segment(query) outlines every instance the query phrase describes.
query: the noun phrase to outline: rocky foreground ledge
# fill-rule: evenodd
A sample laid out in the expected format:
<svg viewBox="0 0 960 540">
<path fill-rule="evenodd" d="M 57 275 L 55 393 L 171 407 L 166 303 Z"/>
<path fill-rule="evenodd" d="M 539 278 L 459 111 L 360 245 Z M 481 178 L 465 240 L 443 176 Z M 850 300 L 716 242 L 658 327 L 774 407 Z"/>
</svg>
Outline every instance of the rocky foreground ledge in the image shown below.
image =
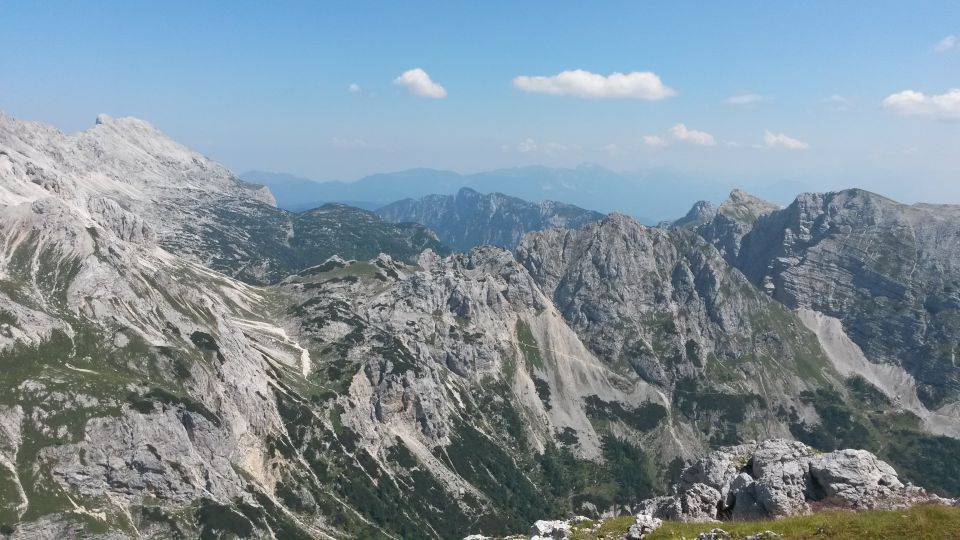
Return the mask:
<svg viewBox="0 0 960 540">
<path fill-rule="evenodd" d="M 894 468 L 868 451 L 849 449 L 823 453 L 796 441 L 774 439 L 761 442 L 722 448 L 712 452 L 684 470 L 673 495 L 645 500 L 634 511 L 665 519 L 708 522 L 723 519 L 753 519 L 804 514 L 811 511 L 811 502 L 823 507 L 840 507 L 856 509 L 888 509 L 903 508 L 922 503 L 951 504 L 955 501 L 929 494 L 922 488 L 901 482 Z"/>
<path fill-rule="evenodd" d="M 926 492 L 923 488 L 903 483 L 891 466 L 868 451 L 849 449 L 823 453 L 796 441 L 772 439 L 718 449 L 686 467 L 669 495 L 642 501 L 634 507 L 635 521 L 622 538 L 626 540 L 640 540 L 661 526 L 664 520 L 688 522 L 719 523 L 724 520 L 756 520 L 808 514 L 827 509 L 877 510 L 906 508 L 920 504 L 958 505 L 960 500 L 947 499 Z M 529 539 L 536 540 L 572 538 L 575 530 L 582 530 L 588 518 L 578 517 L 570 520 L 538 521 L 530 528 Z M 702 539 L 725 538 L 723 529 L 705 526 Z M 761 530 L 754 538 L 777 538 L 776 533 Z M 467 540 L 484 540 L 484 535 L 472 535 Z M 590 521 L 592 529 L 600 525 Z"/>
</svg>

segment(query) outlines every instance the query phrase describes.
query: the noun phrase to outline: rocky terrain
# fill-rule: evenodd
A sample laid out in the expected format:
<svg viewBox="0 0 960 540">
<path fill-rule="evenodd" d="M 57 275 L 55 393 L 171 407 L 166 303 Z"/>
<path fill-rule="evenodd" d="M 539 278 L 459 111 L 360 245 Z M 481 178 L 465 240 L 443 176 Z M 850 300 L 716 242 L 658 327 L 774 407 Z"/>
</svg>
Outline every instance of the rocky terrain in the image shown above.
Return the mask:
<svg viewBox="0 0 960 540">
<path fill-rule="evenodd" d="M 789 308 L 811 310 L 821 315 L 807 324 L 825 327 L 834 318 L 868 363 L 881 366 L 869 368 L 869 378 L 889 392 L 896 392 L 905 403 L 916 408 L 918 402 L 931 413 L 955 418 L 960 398 L 960 374 L 954 358 L 957 347 L 956 315 L 960 306 L 955 300 L 960 271 L 956 265 L 960 248 L 960 207 L 945 205 L 904 205 L 869 192 L 854 189 L 836 193 L 800 195 L 789 207 L 782 209 L 735 192 L 714 217 L 694 228 L 755 284 Z M 896 378 L 898 369 L 912 380 L 906 388 Z M 938 419 L 933 417 L 929 424 L 937 430 Z"/>
<path fill-rule="evenodd" d="M 433 230 L 444 244 L 458 251 L 464 251 L 479 245 L 491 245 L 512 249 L 516 248 L 523 236 L 529 232 L 547 229 L 578 229 L 587 224 L 596 222 L 603 218 L 603 214 L 552 201 L 533 203 L 498 193 L 482 194 L 469 188 L 462 188 L 454 195 L 430 195 L 417 200 L 407 199 L 395 202 L 377 210 L 378 215 L 393 223 L 419 223 Z"/>
<path fill-rule="evenodd" d="M 947 499 L 928 493 L 922 488 L 901 482 L 895 469 L 871 453 L 863 450 L 847 449 L 823 453 L 796 441 L 780 439 L 771 439 L 717 449 L 689 463 L 671 488 L 672 494 L 641 501 L 631 509 L 635 518 L 623 535 L 613 537 L 625 540 L 638 540 L 649 537 L 668 522 L 719 523 L 698 535 L 698 539 L 715 540 L 732 537 L 722 527 L 725 521 L 749 523 L 753 521 L 811 514 L 815 505 L 819 512 L 830 510 L 902 510 L 918 505 L 956 506 L 959 500 Z M 530 540 L 576 538 L 590 533 L 595 538 L 604 537 L 603 522 L 579 516 L 566 520 L 538 520 L 530 527 Z M 783 538 L 780 534 L 770 531 L 759 531 L 753 538 Z M 487 537 L 477 535 L 469 538 L 480 540 Z"/>
<path fill-rule="evenodd" d="M 371 259 L 381 252 L 410 261 L 426 247 L 442 253 L 446 250 L 431 232 L 419 225 L 385 223 L 373 213 L 340 205 L 329 205 L 300 214 L 278 209 L 268 189 L 239 180 L 226 168 L 176 143 L 142 120 L 101 115 L 93 128 L 68 136 L 49 126 L 18 120 L 0 113 L 0 167 L 5 181 L 0 186 L 0 202 L 16 205 L 53 194 L 76 205 L 92 215 L 121 220 L 131 215 L 148 224 L 159 245 L 170 252 L 188 258 L 224 274 L 255 284 L 273 283 L 300 269 L 317 264 L 334 255 Z"/>
<path fill-rule="evenodd" d="M 173 142 L 140 120 L 101 118 L 96 128 L 73 135 L 0 115 L 0 533 L 14 538 L 67 537 L 459 538 L 474 532 L 504 535 L 550 515 L 619 513 L 660 494 L 682 479 L 686 460 L 751 439 L 796 438 L 828 451 L 857 438 L 875 445 L 906 479 L 945 493 L 956 493 L 956 439 L 935 435 L 956 424 L 949 412 L 897 399 L 871 371 L 850 369 L 855 342 L 812 304 L 806 312 L 755 284 L 725 249 L 699 231 L 725 212 L 723 207 L 697 227 L 649 228 L 619 213 L 579 228 L 530 232 L 513 252 L 488 245 L 447 256 L 428 228 L 384 223 L 372 213 L 335 205 L 296 215 L 274 209 L 266 191 L 235 179 L 228 171 Z M 739 228 L 741 252 L 759 225 Z"/>
<path fill-rule="evenodd" d="M 721 448 L 696 461 L 681 473 L 679 482 L 674 486 L 674 494 L 643 501 L 634 509 L 639 513 L 672 520 L 708 522 L 723 519 L 744 520 L 807 514 L 817 502 L 822 509 L 829 506 L 857 509 L 894 509 L 929 503 L 952 505 L 954 501 L 929 494 L 922 488 L 902 483 L 895 469 L 866 450 L 846 449 L 823 453 L 796 441 L 773 439 L 761 442 Z"/>
</svg>

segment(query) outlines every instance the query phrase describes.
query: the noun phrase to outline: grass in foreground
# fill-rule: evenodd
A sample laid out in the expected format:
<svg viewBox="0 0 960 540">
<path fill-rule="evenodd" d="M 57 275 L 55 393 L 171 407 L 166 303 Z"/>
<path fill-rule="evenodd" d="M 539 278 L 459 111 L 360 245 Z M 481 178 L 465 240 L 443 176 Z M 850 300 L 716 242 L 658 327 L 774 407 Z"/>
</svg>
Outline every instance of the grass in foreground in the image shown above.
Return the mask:
<svg viewBox="0 0 960 540">
<path fill-rule="evenodd" d="M 897 511 L 829 511 L 807 516 L 796 516 L 778 520 L 732 521 L 716 524 L 704 524 L 668 522 L 649 536 L 649 540 L 693 540 L 700 533 L 718 527 L 730 533 L 734 539 L 768 530 L 778 533 L 786 540 L 842 540 L 855 539 L 892 540 L 906 539 L 917 540 L 960 540 L 960 509 L 933 505 L 920 505 L 907 510 Z M 618 539 L 628 530 L 633 521 L 632 515 L 604 521 L 596 532 L 590 532 L 579 527 L 573 536 L 574 540 Z"/>
</svg>

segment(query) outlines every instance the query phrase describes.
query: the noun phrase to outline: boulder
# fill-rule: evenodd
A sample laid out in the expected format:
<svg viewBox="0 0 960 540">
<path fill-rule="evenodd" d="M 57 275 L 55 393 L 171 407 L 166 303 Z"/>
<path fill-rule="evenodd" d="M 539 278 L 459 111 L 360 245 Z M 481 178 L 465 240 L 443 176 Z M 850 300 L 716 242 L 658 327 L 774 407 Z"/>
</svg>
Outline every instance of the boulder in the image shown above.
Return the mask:
<svg viewBox="0 0 960 540">
<path fill-rule="evenodd" d="M 730 516 L 734 519 L 742 520 L 759 519 L 765 516 L 765 512 L 764 507 L 757 501 L 757 483 L 748 473 L 741 473 L 731 484 L 729 490 L 730 495 L 726 502 L 726 507 Z"/>
<path fill-rule="evenodd" d="M 878 499 L 887 499 L 904 490 L 904 485 L 899 481 L 896 471 L 889 465 L 867 451 L 847 449 L 824 454 L 811 461 L 809 467 L 810 475 L 825 498 L 841 500 L 855 507 L 874 507 Z"/>
<path fill-rule="evenodd" d="M 705 522 L 716 521 L 719 507 L 722 499 L 721 494 L 718 490 L 705 484 L 698 483 L 693 485 L 687 490 L 678 496 L 680 502 L 680 506 L 682 517 L 685 521 L 691 521 L 695 522 L 700 521 Z"/>
<path fill-rule="evenodd" d="M 763 532 L 756 534 L 744 536 L 742 540 L 778 540 L 782 539 L 782 536 L 772 531 L 767 530 Z"/>
<path fill-rule="evenodd" d="M 693 463 L 682 472 L 677 491 L 685 491 L 695 484 L 705 484 L 721 492 L 724 497 L 726 496 L 725 489 L 737 475 L 747 464 L 750 456 L 756 448 L 754 443 L 722 448 L 711 452 L 701 459 Z"/>
<path fill-rule="evenodd" d="M 530 534 L 531 540 L 566 539 L 570 538 L 571 534 L 571 526 L 569 522 L 558 520 L 539 520 L 534 523 L 530 530 Z"/>
<path fill-rule="evenodd" d="M 921 502 L 951 504 L 955 502 L 928 494 L 921 488 L 903 484 L 892 467 L 869 452 L 862 450 L 843 450 L 822 454 L 797 441 L 774 439 L 756 443 L 752 443 L 716 450 L 686 468 L 682 473 L 673 495 L 645 500 L 634 509 L 658 518 L 685 521 L 710 521 L 718 519 L 754 519 L 802 514 L 810 511 L 809 502 L 818 501 L 854 508 L 904 508 Z"/>
<path fill-rule="evenodd" d="M 680 500 L 677 496 L 661 496 L 642 501 L 634 507 L 634 511 L 640 514 L 644 514 L 670 520 L 682 520 L 682 508 Z"/>
<path fill-rule="evenodd" d="M 752 477 L 756 479 L 755 496 L 757 503 L 762 506 L 766 515 L 776 517 L 800 514 L 807 512 L 806 496 L 809 482 L 809 461 L 814 452 L 811 448 L 799 442 L 775 439 L 762 442 L 752 454 Z"/>
<path fill-rule="evenodd" d="M 719 528 L 715 528 L 708 532 L 702 532 L 697 536 L 697 540 L 730 540 L 732 537 L 731 533 Z M 765 531 L 760 533 L 751 535 L 744 536 L 742 540 L 777 540 L 782 538 L 780 535 L 771 531 Z"/>
<path fill-rule="evenodd" d="M 731 534 L 724 530 L 720 528 L 715 528 L 707 532 L 702 532 L 697 535 L 697 540 L 729 540 L 732 538 Z"/>
<path fill-rule="evenodd" d="M 629 529 L 623 540 L 641 540 L 653 531 L 662 526 L 662 520 L 646 514 L 636 514 L 634 523 Z"/>
</svg>

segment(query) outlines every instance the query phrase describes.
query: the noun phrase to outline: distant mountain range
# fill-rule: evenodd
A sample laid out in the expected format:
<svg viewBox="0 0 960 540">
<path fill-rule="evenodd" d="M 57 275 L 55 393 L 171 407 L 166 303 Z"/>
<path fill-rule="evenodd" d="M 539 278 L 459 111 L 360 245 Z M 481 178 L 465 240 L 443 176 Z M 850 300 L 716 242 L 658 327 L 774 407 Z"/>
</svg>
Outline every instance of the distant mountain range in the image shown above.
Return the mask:
<svg viewBox="0 0 960 540">
<path fill-rule="evenodd" d="M 553 201 L 533 203 L 498 193 L 483 195 L 469 188 L 461 188 L 456 195 L 430 195 L 416 200 L 410 199 L 401 200 L 377 210 L 377 214 L 387 221 L 399 224 L 416 223 L 426 226 L 437 234 L 440 241 L 458 251 L 465 251 L 479 245 L 491 245 L 512 249 L 516 247 L 524 235 L 530 232 L 553 228 L 578 229 L 587 224 L 599 221 L 606 216 L 600 213 Z"/>
<path fill-rule="evenodd" d="M 604 213 L 616 211 L 631 215 L 643 223 L 651 225 L 663 220 L 672 220 L 687 212 L 691 200 L 703 199 L 721 202 L 734 186 L 727 182 L 697 178 L 666 170 L 655 170 L 631 173 L 615 172 L 599 166 L 586 164 L 573 168 L 553 168 L 541 166 L 501 169 L 471 174 L 424 168 L 372 175 L 352 182 L 318 182 L 288 174 L 253 171 L 242 174 L 240 178 L 267 186 L 275 196 L 279 207 L 294 211 L 314 208 L 331 201 L 373 210 L 402 199 L 415 199 L 430 195 L 452 195 L 465 186 L 483 194 L 496 192 L 534 202 L 548 200 L 561 202 Z M 754 191 L 775 201 L 788 202 L 803 186 L 781 185 L 767 190 Z"/>
</svg>

